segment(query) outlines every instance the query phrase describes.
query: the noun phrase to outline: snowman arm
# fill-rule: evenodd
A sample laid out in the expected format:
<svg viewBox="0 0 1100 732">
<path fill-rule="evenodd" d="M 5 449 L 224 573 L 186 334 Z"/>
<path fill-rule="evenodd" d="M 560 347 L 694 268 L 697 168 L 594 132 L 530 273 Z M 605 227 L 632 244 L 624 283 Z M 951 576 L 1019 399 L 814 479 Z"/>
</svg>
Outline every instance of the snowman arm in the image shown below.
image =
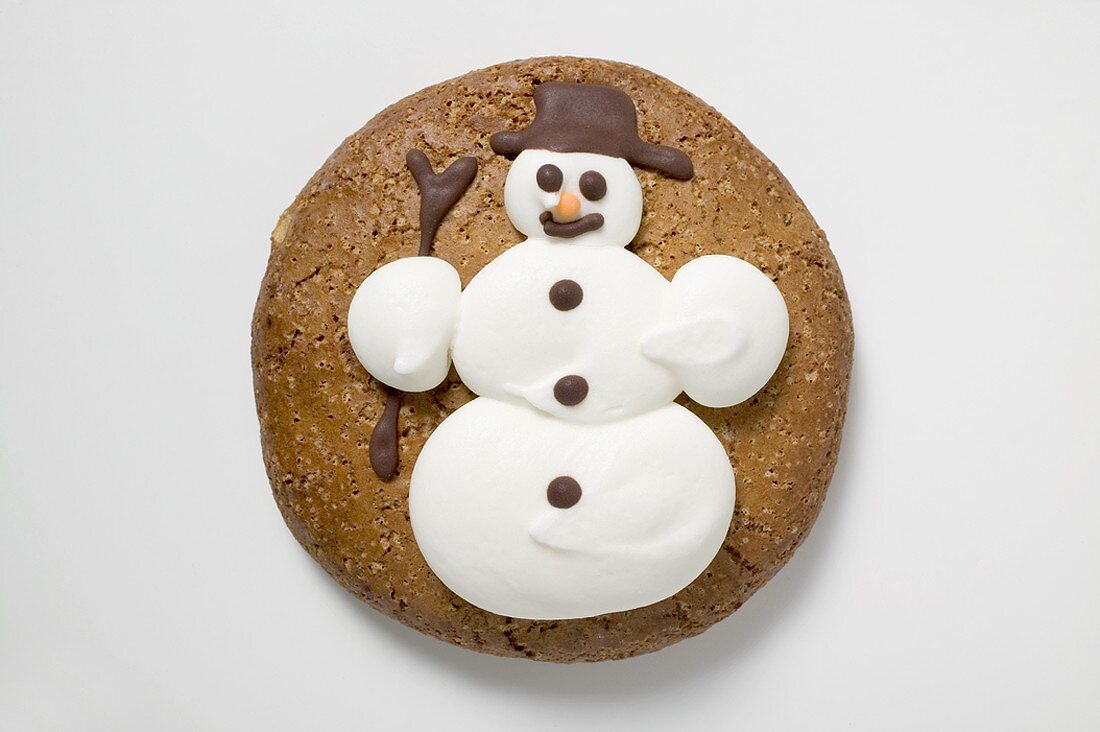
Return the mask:
<svg viewBox="0 0 1100 732">
<path fill-rule="evenodd" d="M 660 321 L 641 340 L 641 350 L 646 357 L 666 367 L 676 375 L 687 395 L 705 406 L 718 407 L 731 406 L 749 398 L 767 383 L 778 366 L 788 343 L 789 320 L 786 305 L 776 285 L 764 274 L 744 260 L 724 255 L 708 255 L 691 261 L 680 269 L 673 278 Z"/>
<path fill-rule="evenodd" d="M 661 323 L 643 337 L 641 345 L 644 356 L 674 369 L 690 368 L 710 364 L 720 363 L 735 357 L 745 348 L 748 337 L 747 329 L 738 321 L 735 313 L 725 316 L 697 315 L 692 319 L 682 319 Z"/>
<path fill-rule="evenodd" d="M 388 386 L 408 392 L 425 391 L 435 387 L 445 378 L 450 366 L 450 349 L 458 318 L 461 284 L 456 270 L 442 259 L 426 257 L 410 257 L 392 262 L 376 270 L 357 289 L 348 311 L 348 336 L 356 356 L 371 375 Z"/>
</svg>

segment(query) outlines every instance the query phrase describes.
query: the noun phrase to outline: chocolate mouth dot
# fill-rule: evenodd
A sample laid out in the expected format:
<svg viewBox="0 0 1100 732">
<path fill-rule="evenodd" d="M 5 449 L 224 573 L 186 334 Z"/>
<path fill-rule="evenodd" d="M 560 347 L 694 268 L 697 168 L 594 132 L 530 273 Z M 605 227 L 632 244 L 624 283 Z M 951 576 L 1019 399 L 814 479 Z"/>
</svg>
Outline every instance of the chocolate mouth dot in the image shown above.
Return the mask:
<svg viewBox="0 0 1100 732">
<path fill-rule="evenodd" d="M 566 406 L 574 406 L 580 403 L 586 398 L 589 388 L 587 381 L 582 377 L 578 375 L 568 375 L 559 379 L 554 385 L 553 392 L 556 400 L 560 403 Z"/>
<path fill-rule="evenodd" d="M 559 476 L 551 481 L 547 488 L 547 499 L 551 506 L 561 509 L 566 509 L 570 508 L 578 503 L 582 494 L 582 489 L 579 483 L 573 478 L 569 476 Z"/>
</svg>

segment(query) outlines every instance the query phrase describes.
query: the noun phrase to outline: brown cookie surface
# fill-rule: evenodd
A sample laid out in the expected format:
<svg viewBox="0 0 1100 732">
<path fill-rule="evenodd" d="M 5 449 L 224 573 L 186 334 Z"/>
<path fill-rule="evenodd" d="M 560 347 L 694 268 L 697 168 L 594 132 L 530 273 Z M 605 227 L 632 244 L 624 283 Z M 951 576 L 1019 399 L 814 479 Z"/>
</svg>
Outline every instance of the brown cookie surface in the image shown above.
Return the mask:
<svg viewBox="0 0 1100 732">
<path fill-rule="evenodd" d="M 375 608 L 417 630 L 477 651 L 561 662 L 611 659 L 649 652 L 698 633 L 732 612 L 778 571 L 806 535 L 819 512 L 836 460 L 846 403 L 853 344 L 850 311 L 841 276 L 824 235 L 780 172 L 715 110 L 666 79 L 639 68 L 608 61 L 555 57 L 512 62 L 482 70 L 427 88 L 388 107 L 340 145 L 278 221 L 253 321 L 253 370 L 264 457 L 276 501 L 295 537 L 338 582 Z M 713 409 L 678 399 L 713 429 L 729 453 L 738 480 L 735 516 L 724 546 L 701 577 L 669 599 L 641 609 L 579 620 L 531 621 L 501 617 L 473 607 L 445 587 L 426 566 L 411 533 L 407 502 L 412 465 L 434 427 L 473 396 L 452 372 L 443 384 L 430 392 L 406 395 L 399 417 L 400 443 L 398 475 L 384 483 L 371 470 L 368 441 L 386 403 L 386 390 L 361 367 L 347 339 L 346 315 L 357 286 L 378 266 L 417 253 L 419 194 L 404 160 L 409 149 L 423 149 L 437 170 L 466 155 L 478 158 L 478 177 L 441 225 L 433 253 L 456 267 L 464 285 L 491 260 L 522 239 L 504 213 L 503 188 L 509 162 L 489 149 L 491 133 L 525 127 L 533 118 L 532 88 L 552 79 L 622 87 L 637 103 L 641 138 L 685 150 L 695 165 L 695 177 L 686 183 L 638 168 L 645 204 L 642 226 L 630 249 L 670 278 L 683 263 L 705 254 L 730 254 L 747 260 L 775 280 L 788 305 L 792 327 L 787 351 L 774 378 L 755 397 L 733 408 Z"/>
</svg>

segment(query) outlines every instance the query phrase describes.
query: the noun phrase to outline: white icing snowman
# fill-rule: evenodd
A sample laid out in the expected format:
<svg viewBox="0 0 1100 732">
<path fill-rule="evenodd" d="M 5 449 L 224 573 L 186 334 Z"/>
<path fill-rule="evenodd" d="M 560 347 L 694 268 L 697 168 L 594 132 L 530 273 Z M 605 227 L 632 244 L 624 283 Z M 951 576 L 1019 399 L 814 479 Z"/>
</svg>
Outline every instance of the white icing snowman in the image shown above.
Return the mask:
<svg viewBox="0 0 1100 732">
<path fill-rule="evenodd" d="M 723 408 L 746 400 L 769 380 L 785 352 L 789 324 L 784 300 L 771 280 L 745 261 L 730 256 L 706 255 L 684 264 L 670 281 L 625 247 L 637 233 L 644 202 L 631 162 L 690 179 L 692 165 L 681 152 L 638 140 L 633 102 L 621 91 L 599 86 L 553 82 L 535 89 L 537 118 L 525 131 L 494 135 L 494 150 L 516 156 L 505 184 L 505 207 L 512 224 L 528 238 L 493 260 L 462 289 L 456 270 L 440 258 L 418 257 L 397 260 L 374 271 L 356 292 L 347 320 L 352 347 L 367 370 L 385 384 L 404 391 L 426 391 L 441 383 L 452 361 L 461 379 L 478 397 L 446 418 L 427 441 L 412 471 L 409 505 L 415 539 L 429 566 L 451 590 L 476 606 L 501 615 L 533 619 L 579 618 L 641 607 L 667 598 L 695 580 L 718 552 L 730 527 L 735 498 L 734 475 L 726 450 L 705 423 L 673 401 L 681 391 L 703 405 Z"/>
</svg>

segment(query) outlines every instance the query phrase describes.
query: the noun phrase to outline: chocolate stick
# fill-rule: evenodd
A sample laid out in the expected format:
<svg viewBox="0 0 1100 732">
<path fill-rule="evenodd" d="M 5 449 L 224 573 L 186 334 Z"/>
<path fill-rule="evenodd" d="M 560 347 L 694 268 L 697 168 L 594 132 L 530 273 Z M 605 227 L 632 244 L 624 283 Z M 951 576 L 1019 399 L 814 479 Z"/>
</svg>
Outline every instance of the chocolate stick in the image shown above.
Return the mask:
<svg viewBox="0 0 1100 732">
<path fill-rule="evenodd" d="M 412 173 L 421 194 L 420 219 L 420 228 L 421 236 L 418 256 L 429 256 L 439 227 L 444 217 L 457 202 L 474 179 L 477 169 L 477 160 L 472 157 L 460 158 L 439 174 L 435 174 L 427 157 L 421 150 L 411 149 L 406 156 L 406 165 Z"/>
<path fill-rule="evenodd" d="M 421 150 L 413 149 L 406 154 L 406 163 L 416 182 L 421 195 L 420 214 L 420 241 L 418 256 L 430 256 L 436 235 L 444 217 L 458 201 L 474 179 L 477 169 L 477 160 L 472 157 L 464 157 L 457 160 L 439 174 L 435 173 L 427 156 Z M 386 405 L 382 415 L 372 432 L 369 445 L 371 465 L 377 475 L 384 481 L 392 479 L 396 473 L 398 461 L 398 433 L 397 420 L 404 394 L 401 390 L 388 390 Z"/>
<path fill-rule="evenodd" d="M 397 419 L 403 398 L 404 392 L 397 390 L 387 390 L 387 399 L 383 413 L 371 434 L 369 445 L 369 452 L 372 467 L 377 475 L 384 481 L 390 480 L 396 473 L 398 459 L 397 450 L 398 432 Z"/>
</svg>

